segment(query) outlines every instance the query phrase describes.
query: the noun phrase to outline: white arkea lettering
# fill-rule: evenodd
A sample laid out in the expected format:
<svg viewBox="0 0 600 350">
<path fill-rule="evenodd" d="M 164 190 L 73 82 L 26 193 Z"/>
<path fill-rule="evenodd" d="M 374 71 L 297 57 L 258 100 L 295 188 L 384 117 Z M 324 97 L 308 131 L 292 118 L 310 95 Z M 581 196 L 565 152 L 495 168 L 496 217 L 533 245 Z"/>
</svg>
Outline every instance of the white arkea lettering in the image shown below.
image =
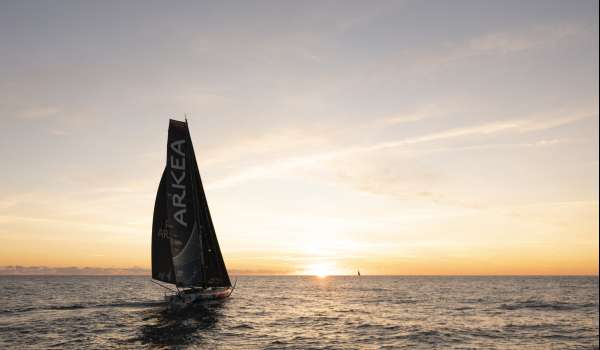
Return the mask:
<svg viewBox="0 0 600 350">
<path fill-rule="evenodd" d="M 172 142 L 170 146 L 172 150 L 182 157 L 185 158 L 185 154 L 184 150 L 185 144 L 185 140 L 179 140 Z"/>
<path fill-rule="evenodd" d="M 171 168 L 174 169 L 181 170 L 185 170 L 185 158 L 176 158 L 172 156 L 170 160 L 171 160 Z"/>
<path fill-rule="evenodd" d="M 185 177 L 185 165 L 181 172 L 179 177 L 177 177 L 175 172 L 173 171 L 171 171 L 171 175 L 174 181 L 175 181 L 172 185 L 172 187 L 180 188 L 184 188 L 185 187 L 182 183 Z"/>
<path fill-rule="evenodd" d="M 173 217 L 176 222 L 185 227 L 187 227 L 184 216 L 187 211 L 186 202 L 185 203 L 186 193 L 185 185 L 183 183 L 186 175 L 185 158 L 185 139 L 175 141 L 170 144 L 170 147 L 173 152 L 170 156 L 170 163 L 171 169 L 170 174 L 172 179 L 171 186 L 171 194 L 172 206 L 180 209 L 174 212 Z M 181 157 L 177 157 L 178 154 Z"/>
<path fill-rule="evenodd" d="M 173 194 L 172 200 L 173 206 L 181 208 L 185 208 L 185 203 L 183 203 L 183 201 L 185 198 L 185 188 L 182 192 L 182 194 Z"/>
<path fill-rule="evenodd" d="M 184 220 L 184 215 L 186 211 L 186 209 L 181 209 L 174 213 L 174 219 L 183 226 L 187 228 L 187 224 Z"/>
</svg>

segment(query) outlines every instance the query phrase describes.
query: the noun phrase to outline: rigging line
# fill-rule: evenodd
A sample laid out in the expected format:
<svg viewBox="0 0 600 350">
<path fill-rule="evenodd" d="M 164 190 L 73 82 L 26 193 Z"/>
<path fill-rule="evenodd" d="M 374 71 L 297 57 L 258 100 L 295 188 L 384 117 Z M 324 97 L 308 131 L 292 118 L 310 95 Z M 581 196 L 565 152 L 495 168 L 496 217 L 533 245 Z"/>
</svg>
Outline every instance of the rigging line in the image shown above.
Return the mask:
<svg viewBox="0 0 600 350">
<path fill-rule="evenodd" d="M 231 290 L 230 295 L 232 294 L 236 287 L 237 281 L 238 280 L 237 277 L 236 278 L 233 285 Z"/>
<path fill-rule="evenodd" d="M 152 279 L 150 281 L 162 287 L 163 288 L 164 288 L 173 292 L 177 292 L 176 291 L 172 289 L 157 282 Z"/>
</svg>

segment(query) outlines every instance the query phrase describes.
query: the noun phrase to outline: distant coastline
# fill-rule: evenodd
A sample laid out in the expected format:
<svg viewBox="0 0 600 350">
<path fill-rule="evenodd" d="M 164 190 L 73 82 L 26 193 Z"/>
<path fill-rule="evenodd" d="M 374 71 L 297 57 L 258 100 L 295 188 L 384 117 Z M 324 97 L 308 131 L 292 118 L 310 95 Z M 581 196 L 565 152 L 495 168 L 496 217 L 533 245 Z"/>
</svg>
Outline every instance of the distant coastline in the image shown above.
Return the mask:
<svg viewBox="0 0 600 350">
<path fill-rule="evenodd" d="M 138 267 L 122 268 L 100 267 L 74 267 L 76 266 L 64 267 L 32 266 L 8 265 L 10 266 L 0 266 L 0 276 L 148 276 L 152 275 L 150 269 Z M 597 277 L 600 275 L 596 274 L 524 274 L 520 275 L 510 274 L 472 275 L 468 274 L 462 275 L 410 274 L 386 275 L 369 275 L 364 277 L 386 276 L 411 277 L 514 277 L 547 277 L 574 276 Z M 241 270 L 231 269 L 230 271 L 232 276 L 308 276 L 310 275 L 294 274 L 271 270 Z M 338 275 L 341 276 L 354 276 L 352 275 Z M 330 277 L 335 277 L 335 274 Z"/>
<path fill-rule="evenodd" d="M 28 266 L 12 265 L 14 266 L 0 266 L 0 275 L 142 275 L 150 276 L 150 270 L 148 269 L 136 267 L 126 268 L 111 268 L 89 267 L 77 267 L 73 266 L 69 267 Z"/>
<path fill-rule="evenodd" d="M 0 266 L 0 276 L 17 276 L 21 275 L 26 276 L 151 276 L 151 271 L 147 268 L 136 267 L 124 268 L 102 267 L 78 267 L 72 266 L 64 267 L 32 266 L 11 265 L 7 266 Z M 230 269 L 231 275 L 288 275 L 287 273 L 270 270 L 242 270 Z"/>
</svg>

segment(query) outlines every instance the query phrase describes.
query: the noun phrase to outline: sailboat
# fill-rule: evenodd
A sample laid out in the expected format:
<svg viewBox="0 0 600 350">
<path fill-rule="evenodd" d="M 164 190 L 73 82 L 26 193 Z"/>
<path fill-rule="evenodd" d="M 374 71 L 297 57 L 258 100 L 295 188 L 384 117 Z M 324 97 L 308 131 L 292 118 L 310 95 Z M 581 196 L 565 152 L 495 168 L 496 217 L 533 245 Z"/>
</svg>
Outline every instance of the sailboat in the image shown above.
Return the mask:
<svg viewBox="0 0 600 350">
<path fill-rule="evenodd" d="M 357 271 L 357 276 L 360 277 L 361 275 L 359 268 Z"/>
<path fill-rule="evenodd" d="M 200 176 L 186 118 L 184 122 L 173 120 L 169 121 L 166 165 L 161 178 L 155 201 L 152 231 L 152 279 L 175 285 L 176 290 L 154 281 L 152 281 L 174 292 L 164 296 L 171 307 L 183 307 L 207 300 L 223 299 L 229 297 L 235 287 L 231 283 L 219 245 Z"/>
</svg>

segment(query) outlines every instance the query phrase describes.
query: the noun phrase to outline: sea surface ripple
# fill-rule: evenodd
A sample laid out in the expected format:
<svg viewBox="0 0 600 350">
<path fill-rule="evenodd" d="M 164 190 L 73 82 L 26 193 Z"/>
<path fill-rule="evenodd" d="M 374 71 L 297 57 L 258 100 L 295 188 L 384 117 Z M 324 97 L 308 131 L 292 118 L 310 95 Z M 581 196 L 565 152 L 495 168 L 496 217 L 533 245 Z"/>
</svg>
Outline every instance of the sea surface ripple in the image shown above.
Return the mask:
<svg viewBox="0 0 600 350">
<path fill-rule="evenodd" d="M 366 276 L 360 277 L 240 276 L 231 299 L 178 314 L 168 313 L 163 298 L 163 291 L 146 277 L 110 276 L 0 276 L 0 349 L 78 349 L 82 348 L 165 349 L 480 349 L 598 349 L 598 277 L 400 277 Z"/>
</svg>

